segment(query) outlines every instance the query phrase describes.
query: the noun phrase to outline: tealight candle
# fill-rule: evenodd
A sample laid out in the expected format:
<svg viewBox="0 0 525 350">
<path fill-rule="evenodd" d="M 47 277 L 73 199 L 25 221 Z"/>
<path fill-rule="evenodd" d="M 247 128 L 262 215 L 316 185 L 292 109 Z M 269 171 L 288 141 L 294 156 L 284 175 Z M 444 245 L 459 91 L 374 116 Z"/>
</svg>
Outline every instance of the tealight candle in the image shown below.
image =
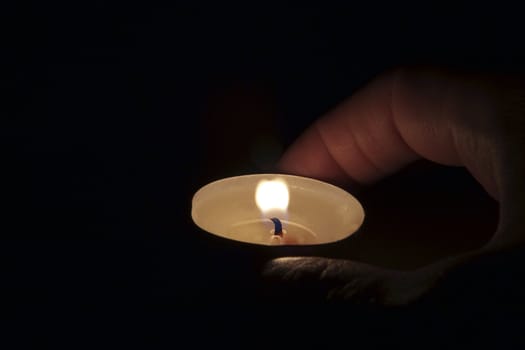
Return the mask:
<svg viewBox="0 0 525 350">
<path fill-rule="evenodd" d="M 357 231 L 364 221 L 364 211 L 358 200 L 348 192 L 331 184 L 314 179 L 298 176 L 278 174 L 257 174 L 232 177 L 216 181 L 204 186 L 195 193 L 192 202 L 192 218 L 195 224 L 207 232 L 226 238 L 238 241 L 263 245 L 312 245 L 329 243 L 344 239 Z"/>
</svg>

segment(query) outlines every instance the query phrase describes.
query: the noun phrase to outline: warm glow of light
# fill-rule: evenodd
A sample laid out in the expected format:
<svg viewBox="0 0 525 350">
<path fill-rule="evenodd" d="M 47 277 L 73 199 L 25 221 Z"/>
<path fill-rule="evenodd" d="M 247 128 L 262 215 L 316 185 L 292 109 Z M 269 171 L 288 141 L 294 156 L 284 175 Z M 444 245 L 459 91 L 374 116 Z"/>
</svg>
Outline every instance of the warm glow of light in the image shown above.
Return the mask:
<svg viewBox="0 0 525 350">
<path fill-rule="evenodd" d="M 285 212 L 287 209 L 289 201 L 289 194 L 288 187 L 284 181 L 276 179 L 278 180 L 263 180 L 258 183 L 256 190 L 255 197 L 256 203 L 260 210 L 264 213 L 266 213 L 272 210 L 277 210 Z"/>
</svg>

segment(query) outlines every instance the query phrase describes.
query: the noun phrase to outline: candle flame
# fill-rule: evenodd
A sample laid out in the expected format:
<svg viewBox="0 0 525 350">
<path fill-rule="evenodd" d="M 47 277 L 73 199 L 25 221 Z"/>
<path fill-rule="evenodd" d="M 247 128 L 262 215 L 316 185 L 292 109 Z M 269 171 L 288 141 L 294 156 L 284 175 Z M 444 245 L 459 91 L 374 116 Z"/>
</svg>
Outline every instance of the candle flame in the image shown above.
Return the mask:
<svg viewBox="0 0 525 350">
<path fill-rule="evenodd" d="M 288 187 L 283 180 L 275 179 L 277 180 L 263 180 L 258 183 L 256 190 L 255 197 L 256 203 L 260 210 L 264 213 L 275 210 L 286 212 L 288 206 L 289 200 L 289 194 Z"/>
</svg>

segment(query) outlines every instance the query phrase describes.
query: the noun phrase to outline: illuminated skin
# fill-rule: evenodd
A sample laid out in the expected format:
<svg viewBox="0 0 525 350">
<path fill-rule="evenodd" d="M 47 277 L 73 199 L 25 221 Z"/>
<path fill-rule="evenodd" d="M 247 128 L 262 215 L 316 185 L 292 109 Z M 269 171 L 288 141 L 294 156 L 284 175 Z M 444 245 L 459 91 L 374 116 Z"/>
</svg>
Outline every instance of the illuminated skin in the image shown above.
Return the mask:
<svg viewBox="0 0 525 350">
<path fill-rule="evenodd" d="M 492 240 L 480 250 L 441 261 L 413 272 L 391 271 L 368 265 L 345 260 L 314 258 L 283 258 L 272 261 L 265 271 L 268 276 L 285 280 L 299 282 L 304 278 L 317 274 L 319 283 L 332 284 L 327 291 L 327 297 L 353 300 L 365 298 L 382 304 L 395 305 L 410 303 L 426 293 L 456 267 L 480 258 L 502 252 L 525 243 L 524 223 L 522 217 L 525 207 L 525 155 L 525 80 L 499 76 L 485 76 L 423 68 L 402 68 L 381 75 L 335 109 L 314 123 L 287 151 L 281 159 L 280 167 L 283 172 L 318 178 L 335 183 L 369 185 L 420 158 L 424 158 L 445 165 L 464 166 L 492 197 L 500 203 L 500 221 Z M 370 285 L 381 285 L 381 294 L 370 292 Z"/>
</svg>

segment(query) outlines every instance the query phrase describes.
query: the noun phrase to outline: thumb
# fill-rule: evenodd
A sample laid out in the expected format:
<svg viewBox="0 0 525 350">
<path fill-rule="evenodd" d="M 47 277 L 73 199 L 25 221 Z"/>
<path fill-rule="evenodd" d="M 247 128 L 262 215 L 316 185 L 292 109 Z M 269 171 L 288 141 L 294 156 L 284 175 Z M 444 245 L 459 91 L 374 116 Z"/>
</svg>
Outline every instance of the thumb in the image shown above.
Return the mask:
<svg viewBox="0 0 525 350">
<path fill-rule="evenodd" d="M 315 257 L 287 257 L 271 260 L 264 268 L 263 275 L 271 284 L 271 296 L 280 299 L 288 299 L 298 301 L 346 301 L 358 304 L 376 304 L 386 306 L 395 306 L 408 304 L 418 299 L 435 284 L 439 274 L 425 274 L 409 271 L 390 270 L 350 260 Z"/>
</svg>

